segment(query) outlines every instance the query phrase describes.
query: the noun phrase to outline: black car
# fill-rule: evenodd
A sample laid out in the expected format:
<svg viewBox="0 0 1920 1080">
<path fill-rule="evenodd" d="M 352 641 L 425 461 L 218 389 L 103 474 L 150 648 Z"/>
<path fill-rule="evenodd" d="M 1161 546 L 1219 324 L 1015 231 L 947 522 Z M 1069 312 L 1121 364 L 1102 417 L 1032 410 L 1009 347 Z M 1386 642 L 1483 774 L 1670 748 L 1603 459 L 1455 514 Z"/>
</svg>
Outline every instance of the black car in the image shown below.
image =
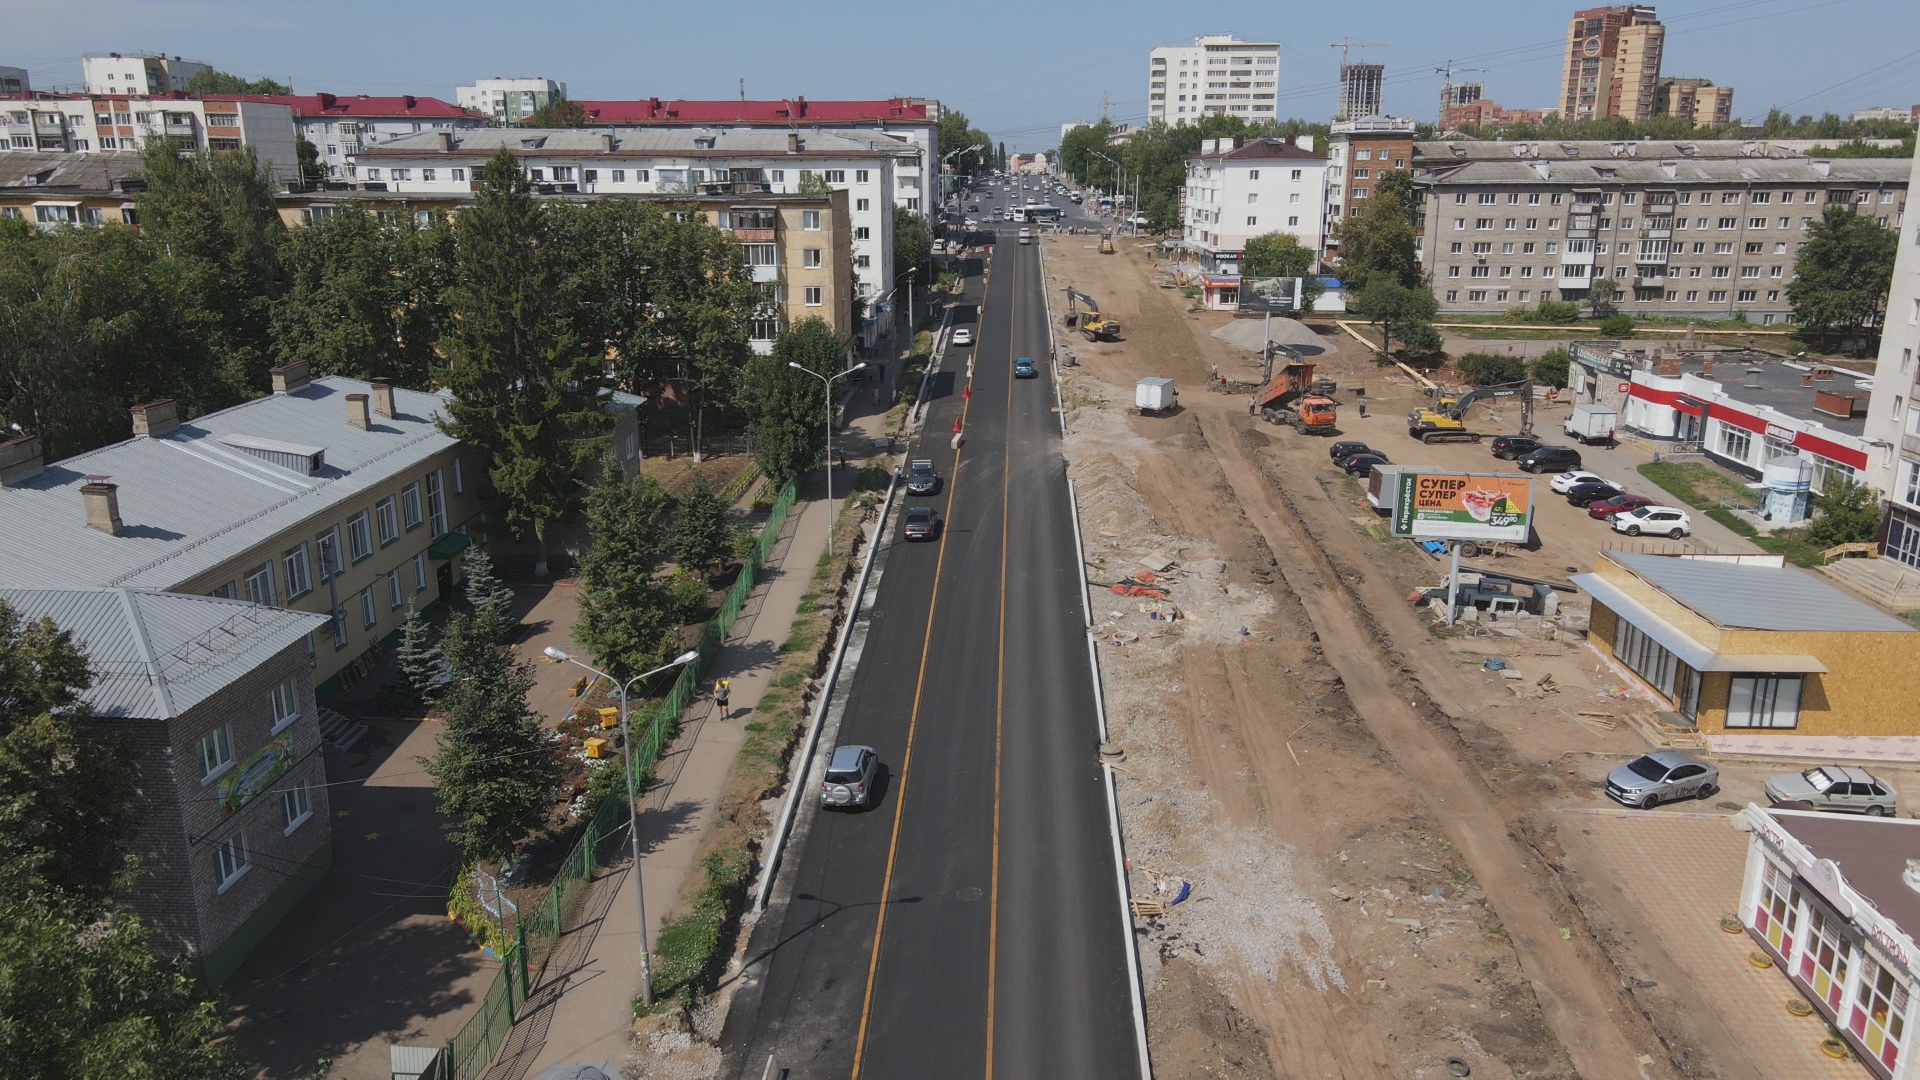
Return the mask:
<svg viewBox="0 0 1920 1080">
<path fill-rule="evenodd" d="M 1491 441 L 1491 454 L 1497 458 L 1511 460 L 1532 452 L 1544 445 L 1536 438 L 1525 436 L 1498 436 Z"/>
<path fill-rule="evenodd" d="M 910 507 L 905 513 L 903 527 L 903 537 L 909 541 L 925 539 L 930 540 L 934 538 L 936 527 L 935 517 L 932 508 L 923 505 Z"/>
<path fill-rule="evenodd" d="M 1358 454 L 1375 452 L 1365 443 L 1360 441 L 1342 440 L 1333 443 L 1329 450 L 1330 460 L 1338 463 L 1344 459 Z"/>
<path fill-rule="evenodd" d="M 1515 465 L 1525 471 L 1534 473 L 1551 472 L 1557 473 L 1582 468 L 1582 461 L 1579 453 L 1571 448 L 1555 446 L 1542 446 L 1513 460 Z"/>
<path fill-rule="evenodd" d="M 1376 452 L 1353 455 L 1342 462 L 1340 467 L 1349 475 L 1363 478 L 1369 476 L 1375 466 L 1390 463 L 1385 455 Z"/>
<path fill-rule="evenodd" d="M 1566 492 L 1567 503 L 1575 507 L 1587 507 L 1596 502 L 1614 498 L 1625 493 L 1623 489 L 1611 484 L 1603 483 L 1584 483 L 1575 485 Z"/>
</svg>

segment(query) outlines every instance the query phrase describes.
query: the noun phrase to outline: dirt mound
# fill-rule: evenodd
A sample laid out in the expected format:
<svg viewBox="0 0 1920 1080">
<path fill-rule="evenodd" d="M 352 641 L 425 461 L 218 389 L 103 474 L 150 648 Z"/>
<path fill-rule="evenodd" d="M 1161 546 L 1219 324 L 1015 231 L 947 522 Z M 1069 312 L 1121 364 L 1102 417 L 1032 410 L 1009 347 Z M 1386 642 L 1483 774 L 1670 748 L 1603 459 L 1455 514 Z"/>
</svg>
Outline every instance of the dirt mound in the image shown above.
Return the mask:
<svg viewBox="0 0 1920 1080">
<path fill-rule="evenodd" d="M 1315 356 L 1329 351 L 1324 341 L 1307 325 L 1291 318 L 1273 317 L 1271 321 L 1271 343 L 1290 347 L 1303 356 Z M 1235 347 L 1258 354 L 1268 339 L 1268 320 L 1261 316 L 1248 316 L 1238 318 L 1212 331 L 1210 335 Z"/>
</svg>

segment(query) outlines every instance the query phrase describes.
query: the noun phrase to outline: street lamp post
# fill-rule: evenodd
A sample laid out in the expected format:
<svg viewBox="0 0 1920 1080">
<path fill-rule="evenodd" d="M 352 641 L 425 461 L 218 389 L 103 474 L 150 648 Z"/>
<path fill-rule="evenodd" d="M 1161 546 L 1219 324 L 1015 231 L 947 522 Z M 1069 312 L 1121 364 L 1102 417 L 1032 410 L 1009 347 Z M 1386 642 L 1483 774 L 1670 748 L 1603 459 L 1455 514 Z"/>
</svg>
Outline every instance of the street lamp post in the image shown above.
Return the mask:
<svg viewBox="0 0 1920 1080">
<path fill-rule="evenodd" d="M 826 457 L 825 462 L 827 511 L 827 551 L 832 552 L 832 533 L 834 525 L 832 486 L 833 469 L 832 450 L 833 411 L 831 394 L 833 382 L 868 366 L 864 361 L 832 376 L 822 375 L 796 362 L 789 361 L 788 367 L 823 381 L 823 399 L 826 411 L 825 422 L 826 435 L 825 440 Z"/>
<path fill-rule="evenodd" d="M 670 663 L 633 677 L 623 684 L 609 674 L 575 659 L 563 650 L 549 645 L 543 654 L 556 661 L 571 663 L 613 683 L 617 689 L 620 725 L 627 755 L 621 766 L 625 772 L 629 811 L 629 830 L 632 854 L 635 894 L 638 907 L 641 972 L 640 996 L 644 1007 L 651 1008 L 653 1004 L 653 993 L 651 985 L 651 960 L 648 945 L 640 844 L 637 828 L 637 807 L 633 763 L 635 745 L 630 733 L 628 693 L 632 685 L 653 675 L 698 660 L 698 651 L 686 651 Z"/>
</svg>

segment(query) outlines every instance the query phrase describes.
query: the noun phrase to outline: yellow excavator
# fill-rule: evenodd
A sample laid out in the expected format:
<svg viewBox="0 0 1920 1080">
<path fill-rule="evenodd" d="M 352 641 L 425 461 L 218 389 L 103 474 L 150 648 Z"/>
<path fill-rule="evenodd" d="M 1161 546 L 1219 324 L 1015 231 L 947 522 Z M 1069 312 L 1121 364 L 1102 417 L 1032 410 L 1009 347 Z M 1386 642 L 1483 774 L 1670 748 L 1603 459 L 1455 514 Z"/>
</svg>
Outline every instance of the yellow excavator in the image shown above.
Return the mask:
<svg viewBox="0 0 1920 1080">
<path fill-rule="evenodd" d="M 1510 383 L 1479 387 L 1455 398 L 1440 398 L 1430 407 L 1417 408 L 1409 412 L 1407 419 L 1409 436 L 1425 443 L 1448 442 L 1479 442 L 1483 436 L 1466 428 L 1463 420 L 1468 409 L 1478 401 L 1517 397 L 1524 403 L 1520 435 L 1532 435 L 1533 397 L 1532 382 L 1523 380 Z"/>
<path fill-rule="evenodd" d="M 1070 287 L 1066 290 L 1068 297 L 1069 309 L 1064 322 L 1070 328 L 1077 328 L 1089 341 L 1117 341 L 1121 329 L 1119 323 L 1102 315 L 1096 301 L 1091 296 Z"/>
</svg>

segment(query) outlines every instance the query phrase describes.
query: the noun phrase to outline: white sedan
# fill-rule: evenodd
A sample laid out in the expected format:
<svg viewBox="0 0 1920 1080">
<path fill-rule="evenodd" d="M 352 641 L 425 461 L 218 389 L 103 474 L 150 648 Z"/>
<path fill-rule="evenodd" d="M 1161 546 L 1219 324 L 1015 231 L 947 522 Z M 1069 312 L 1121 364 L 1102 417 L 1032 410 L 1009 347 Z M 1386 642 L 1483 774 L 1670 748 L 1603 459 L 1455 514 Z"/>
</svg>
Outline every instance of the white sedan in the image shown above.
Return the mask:
<svg viewBox="0 0 1920 1080">
<path fill-rule="evenodd" d="M 1563 495 L 1576 485 L 1586 483 L 1612 483 L 1597 474 L 1584 470 L 1572 470 L 1556 475 L 1550 482 L 1550 488 L 1554 493 Z"/>
<path fill-rule="evenodd" d="M 954 330 L 951 343 L 955 346 L 971 346 L 974 342 L 974 334 L 971 329 L 962 327 Z"/>
</svg>

